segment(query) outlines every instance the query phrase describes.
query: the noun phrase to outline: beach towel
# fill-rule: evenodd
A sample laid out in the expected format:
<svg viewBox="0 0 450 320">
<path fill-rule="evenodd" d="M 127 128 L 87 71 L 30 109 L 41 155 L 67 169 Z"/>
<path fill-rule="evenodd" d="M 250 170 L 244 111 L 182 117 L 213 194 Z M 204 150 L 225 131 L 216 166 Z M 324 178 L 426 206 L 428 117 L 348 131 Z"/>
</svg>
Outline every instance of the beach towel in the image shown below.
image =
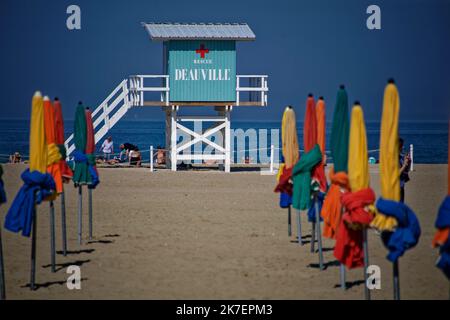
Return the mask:
<svg viewBox="0 0 450 320">
<path fill-rule="evenodd" d="M 373 208 L 373 204 L 376 198 L 375 194 L 371 188 L 367 188 L 354 192 L 348 192 L 342 195 L 341 203 L 345 209 L 345 211 L 341 218 L 340 225 L 337 231 L 336 239 L 336 243 L 334 251 L 334 255 L 338 261 L 344 264 L 349 268 L 363 267 L 364 263 L 363 238 L 362 230 L 369 225 L 373 218 L 373 210 L 367 210 L 366 208 L 370 206 Z"/>
<path fill-rule="evenodd" d="M 387 199 L 380 197 L 376 204 L 377 210 L 386 216 L 394 218 L 397 222 L 397 225 L 394 231 L 384 231 L 380 234 L 384 245 L 389 251 L 387 258 L 389 261 L 394 262 L 398 260 L 398 258 L 402 256 L 406 250 L 413 248 L 418 242 L 420 237 L 421 231 L 419 222 L 414 212 L 406 205 L 400 202 Z"/>
<path fill-rule="evenodd" d="M 55 183 L 56 189 L 56 193 L 52 196 L 50 200 L 54 200 L 58 193 L 62 193 L 63 191 L 61 168 L 59 162 L 61 159 L 61 155 L 57 146 L 55 142 L 55 128 L 54 109 L 48 97 L 44 97 L 44 115 L 45 137 L 46 142 L 47 146 L 47 172 L 52 176 Z"/>
<path fill-rule="evenodd" d="M 450 279 L 450 218 L 450 194 L 444 200 L 440 206 L 436 220 L 435 227 L 439 230 L 437 230 L 432 243 L 433 247 L 439 247 L 439 257 L 436 263 L 437 267 L 442 270 L 446 277 Z"/>
<path fill-rule="evenodd" d="M 293 207 L 298 210 L 306 210 L 310 208 L 311 204 L 311 190 L 312 186 L 311 181 L 311 174 L 314 167 L 321 161 L 322 157 L 319 146 L 316 144 L 310 151 L 304 154 L 294 167 L 292 171 L 293 188 L 292 203 Z"/>
<path fill-rule="evenodd" d="M 24 184 L 19 191 L 6 215 L 4 227 L 8 230 L 14 232 L 22 231 L 23 236 L 29 237 L 31 232 L 31 228 L 33 221 L 34 204 L 39 204 L 54 193 L 56 187 L 52 176 L 47 173 L 42 173 L 36 170 L 31 172 L 27 168 L 21 175 Z"/>
<path fill-rule="evenodd" d="M 332 239 L 336 238 L 336 233 L 340 223 L 342 211 L 341 194 L 349 191 L 350 189 L 347 173 L 343 172 L 334 173 L 334 169 L 330 169 L 329 176 L 331 183 L 331 185 L 325 197 L 321 212 L 324 223 L 323 236 Z"/>
</svg>

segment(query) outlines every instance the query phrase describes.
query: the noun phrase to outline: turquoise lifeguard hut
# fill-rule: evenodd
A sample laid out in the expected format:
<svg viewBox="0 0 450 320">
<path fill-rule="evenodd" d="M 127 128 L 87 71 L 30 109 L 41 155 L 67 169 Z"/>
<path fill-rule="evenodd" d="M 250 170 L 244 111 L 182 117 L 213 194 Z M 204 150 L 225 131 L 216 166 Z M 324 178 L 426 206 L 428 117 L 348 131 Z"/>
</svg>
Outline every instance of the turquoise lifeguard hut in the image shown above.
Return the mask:
<svg viewBox="0 0 450 320">
<path fill-rule="evenodd" d="M 267 96 L 268 92 L 267 75 L 238 75 L 236 68 L 236 41 L 254 41 L 257 37 L 246 23 L 222 24 L 214 23 L 141 23 L 152 41 L 162 42 L 163 52 L 163 75 L 133 75 L 123 80 L 109 96 L 94 112 L 94 128 L 96 132 L 96 142 L 100 140 L 115 123 L 132 107 L 161 107 L 166 115 L 166 147 L 168 151 L 168 166 L 175 172 L 177 161 L 223 161 L 225 171 L 229 173 L 231 160 L 230 139 L 230 114 L 233 108 L 244 106 L 262 107 L 267 105 Z M 180 108 L 199 107 L 214 107 L 218 116 L 182 116 L 177 114 Z M 181 123 L 190 121 L 209 122 L 213 124 L 206 131 L 199 133 L 193 131 Z M 214 148 L 214 154 L 191 154 L 191 147 L 198 142 L 202 142 Z M 177 145 L 177 129 L 193 137 L 190 141 Z M 218 131 L 222 132 L 224 141 L 221 145 L 212 141 L 208 138 Z M 66 142 L 69 155 L 75 147 L 70 144 L 72 136 Z"/>
</svg>

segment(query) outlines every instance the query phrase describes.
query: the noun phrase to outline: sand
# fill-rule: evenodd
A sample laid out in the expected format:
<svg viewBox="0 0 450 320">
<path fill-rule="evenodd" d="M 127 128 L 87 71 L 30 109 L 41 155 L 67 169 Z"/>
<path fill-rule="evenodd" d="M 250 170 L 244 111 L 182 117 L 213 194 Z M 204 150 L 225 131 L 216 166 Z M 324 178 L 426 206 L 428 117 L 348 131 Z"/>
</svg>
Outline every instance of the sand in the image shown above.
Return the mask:
<svg viewBox="0 0 450 320">
<path fill-rule="evenodd" d="M 218 171 L 198 172 L 173 172 L 162 170 L 152 173 L 143 168 L 111 169 L 100 169 L 101 185 L 94 192 L 94 239 L 90 243 L 87 238 L 87 210 L 84 211 L 84 243 L 80 247 L 77 243 L 76 231 L 77 193 L 72 184 L 66 186 L 66 196 L 69 256 L 57 255 L 57 273 L 50 273 L 49 217 L 48 203 L 38 208 L 37 290 L 33 292 L 26 286 L 29 282 L 31 240 L 2 229 L 5 260 L 7 297 L 11 299 L 363 299 L 363 269 L 347 271 L 348 290 L 344 291 L 339 288 L 339 268 L 334 262 L 332 241 L 324 239 L 324 258 L 328 268 L 322 272 L 317 269 L 318 255 L 310 253 L 310 244 L 301 247 L 296 241 L 294 220 L 292 237 L 287 236 L 287 210 L 278 208 L 278 194 L 273 193 L 275 176 L 262 176 L 257 172 L 234 172 L 227 174 Z M 400 260 L 401 294 L 402 299 L 448 299 L 449 282 L 435 265 L 438 254 L 430 245 L 435 230 L 433 226 L 438 207 L 446 193 L 446 165 L 416 165 L 406 189 L 406 200 L 418 215 L 422 229 L 422 236 L 417 247 L 407 252 Z M 376 233 L 369 231 L 370 263 L 381 267 L 381 289 L 372 291 L 372 299 L 392 299 L 392 266 L 385 258 L 387 252 Z M 4 165 L 4 177 L 9 203 L 0 208 L 0 218 L 3 224 L 5 213 L 21 183 L 19 177 L 24 165 Z M 69 290 L 66 285 L 67 276 L 66 267 L 73 264 L 81 266 L 82 290 Z M 56 203 L 57 227 L 57 249 L 61 250 L 60 203 L 58 199 Z M 379 195 L 378 167 L 371 168 L 371 184 Z M 303 218 L 304 234 L 310 235 L 310 224 Z M 85 189 L 85 204 L 88 195 Z"/>
</svg>

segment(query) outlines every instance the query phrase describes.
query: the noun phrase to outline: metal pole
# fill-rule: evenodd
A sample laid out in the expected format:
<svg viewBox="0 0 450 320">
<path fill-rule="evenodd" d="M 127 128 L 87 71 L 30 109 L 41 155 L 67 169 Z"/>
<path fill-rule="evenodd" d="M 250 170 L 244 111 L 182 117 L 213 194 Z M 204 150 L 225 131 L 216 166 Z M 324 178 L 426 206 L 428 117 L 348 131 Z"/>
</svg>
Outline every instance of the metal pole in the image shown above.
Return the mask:
<svg viewBox="0 0 450 320">
<path fill-rule="evenodd" d="M 296 210 L 297 220 L 297 230 L 298 242 L 302 247 L 303 243 L 302 237 L 301 224 L 301 219 L 300 210 Z"/>
<path fill-rule="evenodd" d="M 341 288 L 342 290 L 346 290 L 346 272 L 344 264 L 341 263 L 340 266 L 340 280 Z M 341 213 L 341 217 L 344 212 L 344 208 L 342 205 Z"/>
<path fill-rule="evenodd" d="M 82 242 L 82 187 L 83 186 L 79 185 L 78 190 L 79 199 L 78 200 L 78 242 L 80 246 Z"/>
<path fill-rule="evenodd" d="M 400 292 L 399 273 L 399 265 L 398 260 L 393 263 L 393 276 L 394 294 L 394 300 L 400 300 Z"/>
<path fill-rule="evenodd" d="M 274 169 L 274 145 L 271 145 L 270 152 L 270 173 L 273 173 Z"/>
<path fill-rule="evenodd" d="M 32 236 L 31 257 L 31 264 L 30 285 L 30 290 L 34 290 L 36 289 L 35 284 L 35 280 L 36 260 L 36 241 L 37 221 L 36 208 L 36 204 L 34 204 L 33 213 L 32 232 Z"/>
<path fill-rule="evenodd" d="M 315 239 L 316 233 L 316 223 L 314 222 L 312 222 L 311 227 L 311 253 L 314 253 L 315 251 L 315 245 L 316 237 Z"/>
<path fill-rule="evenodd" d="M 346 273 L 344 264 L 341 263 L 340 266 L 340 278 L 341 288 L 342 290 L 346 290 Z"/>
<path fill-rule="evenodd" d="M 150 146 L 150 172 L 153 172 L 154 170 L 153 154 L 153 146 Z"/>
<path fill-rule="evenodd" d="M 63 254 L 65 257 L 67 254 L 67 240 L 66 225 L 66 221 L 65 202 L 65 194 L 63 191 L 61 194 L 61 213 L 62 233 L 62 242 L 63 250 L 62 248 Z"/>
<path fill-rule="evenodd" d="M 367 281 L 368 279 L 367 269 L 369 265 L 368 243 L 368 235 L 367 228 L 364 228 L 362 232 L 363 232 L 363 241 L 364 261 L 364 267 L 365 293 L 365 299 L 367 300 L 371 300 L 370 292 Z"/>
<path fill-rule="evenodd" d="M 414 169 L 414 149 L 413 144 L 410 144 L 410 160 L 411 162 L 410 167 L 410 171 L 413 171 Z"/>
<path fill-rule="evenodd" d="M 53 201 L 50 201 L 50 239 L 51 259 L 51 272 L 56 272 L 56 266 L 55 247 L 55 212 L 54 205 Z"/>
<path fill-rule="evenodd" d="M 93 190 L 90 188 L 88 188 L 88 195 L 89 219 L 89 240 L 92 240 L 93 234 L 93 217 L 92 192 Z"/>
<path fill-rule="evenodd" d="M 318 198 L 316 193 L 315 200 L 316 222 L 317 229 L 316 230 L 317 238 L 318 242 L 319 260 L 319 264 L 320 270 L 323 270 L 323 260 L 322 243 L 321 232 L 320 213 L 319 211 Z"/>
<path fill-rule="evenodd" d="M 288 210 L 288 235 L 290 238 L 292 234 L 291 219 L 291 205 L 289 205 Z"/>
<path fill-rule="evenodd" d="M 0 300 L 5 300 L 6 298 L 5 280 L 4 271 L 4 266 L 3 257 L 2 244 L 1 231 L 1 227 L 0 230 Z"/>
</svg>

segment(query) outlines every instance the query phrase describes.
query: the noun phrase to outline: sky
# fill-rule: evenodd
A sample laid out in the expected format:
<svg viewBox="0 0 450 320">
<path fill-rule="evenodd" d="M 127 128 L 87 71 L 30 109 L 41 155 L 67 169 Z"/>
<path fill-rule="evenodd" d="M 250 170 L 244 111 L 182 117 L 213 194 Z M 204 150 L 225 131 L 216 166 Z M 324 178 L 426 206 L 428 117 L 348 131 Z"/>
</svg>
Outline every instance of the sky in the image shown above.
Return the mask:
<svg viewBox="0 0 450 320">
<path fill-rule="evenodd" d="M 162 43 L 151 42 L 140 22 L 247 22 L 256 35 L 256 41 L 237 43 L 237 74 L 267 74 L 269 87 L 268 106 L 263 108 L 247 107 L 233 108 L 232 119 L 250 121 L 279 121 L 286 105 L 294 106 L 299 120 L 303 118 L 307 93 L 325 97 L 328 121 L 333 113 L 337 89 L 341 83 L 346 85 L 350 102 L 361 101 L 367 121 L 380 120 L 384 87 L 388 78 L 394 77 L 399 88 L 401 103 L 400 121 L 431 121 L 448 119 L 450 107 L 450 0 L 332 0 L 296 1 L 198 0 L 194 1 L 178 0 L 91 0 L 87 1 L 1 0 L 0 5 L 0 90 L 3 97 L 0 118 L 29 118 L 31 98 L 35 90 L 41 90 L 44 94 L 62 99 L 64 118 L 72 119 L 79 100 L 95 109 L 118 84 L 132 74 L 162 74 Z M 125 118 L 162 120 L 164 115 L 159 107 L 132 108 Z M 73 3 L 81 8 L 81 30 L 68 30 L 66 26 L 66 8 Z M 367 7 L 374 4 L 381 8 L 381 30 L 370 30 L 366 27 Z"/>
</svg>

